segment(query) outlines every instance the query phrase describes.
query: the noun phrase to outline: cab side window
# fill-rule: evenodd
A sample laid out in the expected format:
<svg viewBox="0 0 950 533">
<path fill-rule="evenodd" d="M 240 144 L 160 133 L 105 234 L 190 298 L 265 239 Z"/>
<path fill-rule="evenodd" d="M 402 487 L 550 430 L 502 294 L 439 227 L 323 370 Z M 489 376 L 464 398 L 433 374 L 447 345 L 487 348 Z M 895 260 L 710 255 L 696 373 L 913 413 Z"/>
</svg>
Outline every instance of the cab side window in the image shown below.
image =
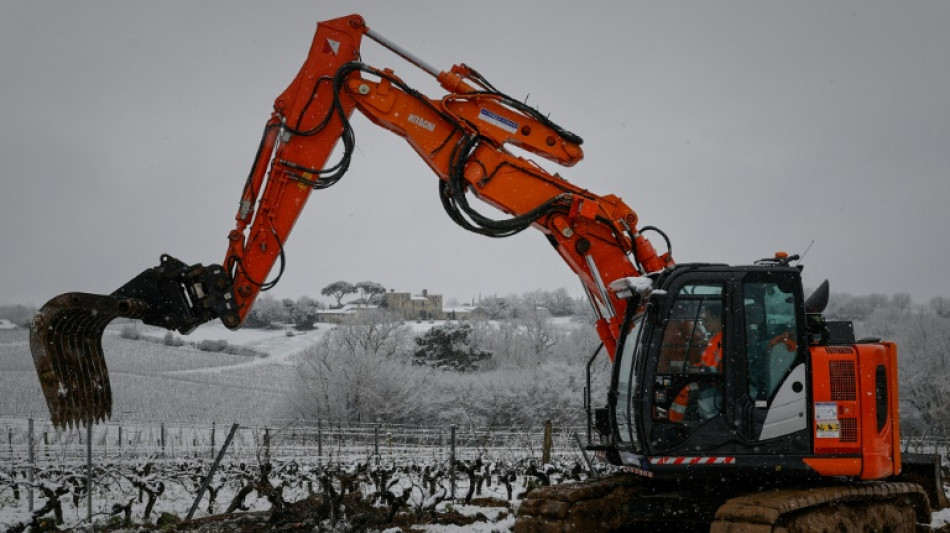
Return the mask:
<svg viewBox="0 0 950 533">
<path fill-rule="evenodd" d="M 754 402 L 769 402 L 786 376 L 799 360 L 795 298 L 791 289 L 786 290 L 778 284 L 769 282 L 748 282 L 743 284 L 746 347 L 749 382 L 749 394 Z"/>
</svg>

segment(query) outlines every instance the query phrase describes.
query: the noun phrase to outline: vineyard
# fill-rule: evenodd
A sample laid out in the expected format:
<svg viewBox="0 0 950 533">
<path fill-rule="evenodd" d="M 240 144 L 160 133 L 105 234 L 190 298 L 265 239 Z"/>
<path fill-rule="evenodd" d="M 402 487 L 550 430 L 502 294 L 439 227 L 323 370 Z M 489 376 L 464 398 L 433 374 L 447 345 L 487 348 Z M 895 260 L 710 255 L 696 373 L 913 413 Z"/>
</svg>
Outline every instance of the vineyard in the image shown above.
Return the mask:
<svg viewBox="0 0 950 533">
<path fill-rule="evenodd" d="M 300 390 L 299 360 L 307 358 L 307 349 L 329 335 L 330 327 L 287 336 L 283 330 L 245 330 L 227 333 L 211 324 L 188 338 L 196 344 L 169 343 L 145 326 L 127 335 L 122 324 L 115 324 L 104 335 L 117 406 L 112 423 L 60 432 L 50 426 L 32 362 L 25 330 L 0 331 L 0 414 L 0 451 L 0 531 L 41 530 L 45 527 L 113 529 L 186 520 L 197 528 L 233 511 L 239 520 L 281 523 L 285 529 L 383 530 L 396 523 L 404 530 L 437 531 L 441 522 L 465 525 L 466 531 L 508 531 L 521 496 L 530 486 L 581 478 L 587 467 L 569 428 L 555 427 L 545 447 L 544 409 L 561 404 L 548 398 L 551 394 L 575 398 L 567 376 L 582 375 L 580 370 L 533 365 L 546 373 L 529 375 L 514 366 L 478 376 L 424 372 L 430 381 L 411 383 L 413 391 L 444 396 L 414 400 L 414 405 L 431 405 L 438 416 L 419 415 L 434 426 L 281 421 L 296 398 L 324 397 Z M 494 417 L 490 428 L 450 425 L 498 407 L 508 416 L 515 413 L 530 424 Z M 201 350 L 201 342 L 218 342 L 226 336 L 236 345 L 269 355 L 251 356 Z M 383 394 L 375 405 L 397 405 L 397 394 L 374 380 L 363 384 L 366 397 Z M 225 444 L 233 420 L 241 422 L 210 479 L 208 474 Z M 365 368 L 379 374 L 380 358 L 367 356 Z M 387 420 L 386 416 L 364 409 L 362 420 Z M 341 403 L 354 387 L 341 381 Z"/>
<path fill-rule="evenodd" d="M 236 520 L 271 530 L 331 530 L 342 527 L 358 531 L 398 527 L 420 531 L 439 531 L 440 524 L 466 525 L 474 531 L 506 531 L 513 524 L 515 507 L 529 487 L 585 479 L 588 468 L 575 440 L 574 429 L 484 430 L 458 428 L 418 428 L 377 424 L 290 423 L 229 427 L 152 423 L 105 424 L 94 427 L 91 436 L 86 428 L 57 432 L 46 423 L 23 420 L 0 420 L 7 446 L 0 458 L 0 530 L 41 530 L 46 524 L 70 529 L 94 523 L 97 529 L 119 529 L 142 525 L 158 527 L 193 517 L 189 523 L 197 530 L 228 530 Z M 221 454 L 221 460 L 210 479 L 207 475 Z"/>
</svg>

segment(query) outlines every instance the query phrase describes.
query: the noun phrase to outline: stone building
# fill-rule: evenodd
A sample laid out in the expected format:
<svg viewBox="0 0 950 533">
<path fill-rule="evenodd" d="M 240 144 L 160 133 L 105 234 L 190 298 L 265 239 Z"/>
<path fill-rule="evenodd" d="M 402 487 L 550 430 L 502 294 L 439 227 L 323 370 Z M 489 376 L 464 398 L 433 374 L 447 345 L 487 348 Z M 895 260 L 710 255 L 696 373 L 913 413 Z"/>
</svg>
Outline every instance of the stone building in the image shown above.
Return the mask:
<svg viewBox="0 0 950 533">
<path fill-rule="evenodd" d="M 381 306 L 393 312 L 401 314 L 405 320 L 444 320 L 446 316 L 443 306 L 443 296 L 439 294 L 430 294 L 424 288 L 421 294 L 415 295 L 408 292 L 399 292 L 391 291 L 384 294 Z"/>
<path fill-rule="evenodd" d="M 317 317 L 315 322 L 337 324 L 347 321 L 357 322 L 358 323 L 367 321 L 367 317 L 376 311 L 379 306 L 373 305 L 353 304 L 351 303 L 337 309 L 321 310 L 317 310 Z"/>
<path fill-rule="evenodd" d="M 399 292 L 392 291 L 382 294 L 378 305 L 349 303 L 338 309 L 319 310 L 316 322 L 337 324 L 347 321 L 360 322 L 370 320 L 372 316 L 379 308 L 399 314 L 405 321 L 434 320 L 462 320 L 478 318 L 483 318 L 487 315 L 481 308 L 470 306 L 463 306 L 447 309 L 443 308 L 443 294 L 429 294 L 427 290 L 423 290 L 421 294 L 413 294 L 409 292 Z"/>
</svg>

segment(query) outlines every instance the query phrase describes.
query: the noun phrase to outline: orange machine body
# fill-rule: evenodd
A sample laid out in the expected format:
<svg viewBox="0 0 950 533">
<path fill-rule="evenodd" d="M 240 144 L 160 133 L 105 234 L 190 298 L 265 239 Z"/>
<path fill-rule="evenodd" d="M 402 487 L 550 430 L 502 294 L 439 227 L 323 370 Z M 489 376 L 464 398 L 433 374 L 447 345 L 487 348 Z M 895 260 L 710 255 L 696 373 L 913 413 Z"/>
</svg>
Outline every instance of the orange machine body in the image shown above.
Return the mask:
<svg viewBox="0 0 950 533">
<path fill-rule="evenodd" d="M 846 346 L 811 347 L 813 390 L 814 450 L 816 457 L 804 460 L 807 464 L 823 475 L 838 475 L 855 476 L 864 479 L 881 479 L 901 473 L 896 344 L 888 342 Z"/>
</svg>

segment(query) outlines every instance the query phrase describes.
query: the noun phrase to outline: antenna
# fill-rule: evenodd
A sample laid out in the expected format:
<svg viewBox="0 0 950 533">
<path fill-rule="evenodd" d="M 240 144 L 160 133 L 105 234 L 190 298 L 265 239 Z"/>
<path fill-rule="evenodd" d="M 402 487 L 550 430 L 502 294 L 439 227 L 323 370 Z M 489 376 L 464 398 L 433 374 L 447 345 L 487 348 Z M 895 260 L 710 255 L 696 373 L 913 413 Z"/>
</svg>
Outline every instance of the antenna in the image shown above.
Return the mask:
<svg viewBox="0 0 950 533">
<path fill-rule="evenodd" d="M 806 248 L 802 253 L 799 258 L 800 263 L 801 262 L 814 243 L 814 239 L 812 239 L 808 246 Z"/>
</svg>

